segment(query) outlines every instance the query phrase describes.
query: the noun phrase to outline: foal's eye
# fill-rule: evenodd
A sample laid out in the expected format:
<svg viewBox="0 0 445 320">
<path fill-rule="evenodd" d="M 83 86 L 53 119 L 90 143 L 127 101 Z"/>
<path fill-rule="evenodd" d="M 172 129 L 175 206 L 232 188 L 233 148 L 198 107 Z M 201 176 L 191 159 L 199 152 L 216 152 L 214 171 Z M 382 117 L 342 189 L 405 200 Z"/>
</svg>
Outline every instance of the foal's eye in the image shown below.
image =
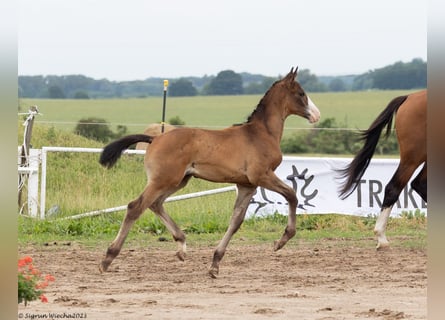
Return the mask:
<svg viewBox="0 0 445 320">
<path fill-rule="evenodd" d="M 305 95 L 305 93 L 304 92 L 300 92 L 299 95 L 300 97 L 304 97 Z"/>
</svg>

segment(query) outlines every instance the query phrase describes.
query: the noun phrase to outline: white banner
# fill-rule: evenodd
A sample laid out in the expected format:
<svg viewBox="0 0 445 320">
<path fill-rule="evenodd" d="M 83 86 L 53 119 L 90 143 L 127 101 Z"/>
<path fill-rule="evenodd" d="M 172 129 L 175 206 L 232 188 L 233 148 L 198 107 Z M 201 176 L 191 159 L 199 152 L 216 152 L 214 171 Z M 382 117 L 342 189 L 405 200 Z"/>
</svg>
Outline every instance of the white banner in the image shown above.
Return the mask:
<svg viewBox="0 0 445 320">
<path fill-rule="evenodd" d="M 296 191 L 298 202 L 297 213 L 338 213 L 363 216 L 379 214 L 384 195 L 384 189 L 396 170 L 399 159 L 372 159 L 356 190 L 345 200 L 341 200 L 337 195 L 341 180 L 337 180 L 338 174 L 333 170 L 343 168 L 351 162 L 353 158 L 319 158 L 283 157 L 283 161 L 275 171 L 278 176 Z M 258 188 L 248 208 L 247 216 L 262 216 L 272 214 L 276 212 L 287 215 L 288 211 L 287 203 L 281 195 L 263 188 Z M 426 203 L 421 198 L 408 184 L 402 192 L 397 203 L 393 207 L 391 216 L 398 216 L 404 211 L 414 211 L 418 209 L 426 213 L 427 209 Z M 413 178 L 419 173 L 420 168 L 414 173 Z"/>
</svg>

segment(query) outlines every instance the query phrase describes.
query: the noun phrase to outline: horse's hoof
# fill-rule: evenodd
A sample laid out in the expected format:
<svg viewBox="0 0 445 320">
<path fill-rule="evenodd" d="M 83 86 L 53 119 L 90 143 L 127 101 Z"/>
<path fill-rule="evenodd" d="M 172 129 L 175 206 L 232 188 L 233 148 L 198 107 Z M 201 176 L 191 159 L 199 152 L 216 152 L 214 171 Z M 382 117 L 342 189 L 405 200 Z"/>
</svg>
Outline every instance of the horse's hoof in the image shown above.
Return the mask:
<svg viewBox="0 0 445 320">
<path fill-rule="evenodd" d="M 376 247 L 376 250 L 379 251 L 384 251 L 389 249 L 390 248 L 389 243 L 378 243 Z"/>
</svg>

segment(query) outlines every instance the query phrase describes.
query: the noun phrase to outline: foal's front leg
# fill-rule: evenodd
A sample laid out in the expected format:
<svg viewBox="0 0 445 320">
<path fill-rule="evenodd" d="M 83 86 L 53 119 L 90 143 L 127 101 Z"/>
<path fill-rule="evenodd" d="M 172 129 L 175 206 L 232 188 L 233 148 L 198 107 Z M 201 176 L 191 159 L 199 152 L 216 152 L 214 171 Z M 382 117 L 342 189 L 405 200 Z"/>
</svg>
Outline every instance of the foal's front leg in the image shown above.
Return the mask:
<svg viewBox="0 0 445 320">
<path fill-rule="evenodd" d="M 286 184 L 280 179 L 272 172 L 271 172 L 261 180 L 260 186 L 280 194 L 287 200 L 289 208 L 288 219 L 288 223 L 282 236 L 280 239 L 274 242 L 274 251 L 277 251 L 283 247 L 296 233 L 296 210 L 298 202 L 295 192 L 291 187 Z"/>
<path fill-rule="evenodd" d="M 237 184 L 237 198 L 235 204 L 234 209 L 230 223 L 228 228 L 223 238 L 219 244 L 214 252 L 212 265 L 209 270 L 209 274 L 212 278 L 216 278 L 219 272 L 219 266 L 220 262 L 225 254 L 226 248 L 231 238 L 237 231 L 241 225 L 244 219 L 250 200 L 255 192 L 257 187 L 245 187 Z"/>
<path fill-rule="evenodd" d="M 296 232 L 296 217 L 297 199 L 293 189 L 289 187 L 289 191 L 288 189 L 285 197 L 288 202 L 289 208 L 288 219 L 288 223 L 282 236 L 280 239 L 274 242 L 274 251 L 280 250 L 291 238 L 295 236 Z"/>
<path fill-rule="evenodd" d="M 177 225 L 165 210 L 163 204 L 167 197 L 174 193 L 185 186 L 188 182 L 192 176 L 188 175 L 183 177 L 181 182 L 178 184 L 173 182 L 170 184 L 176 187 L 172 188 L 161 197 L 156 200 L 150 207 L 150 208 L 162 221 L 172 235 L 177 244 L 178 248 L 176 255 L 180 261 L 184 261 L 186 253 L 186 237 L 184 233 Z"/>
<path fill-rule="evenodd" d="M 178 249 L 176 255 L 180 261 L 184 261 L 186 253 L 186 238 L 184 233 L 176 224 L 167 213 L 164 208 L 162 204 L 164 200 L 163 198 L 161 201 L 157 201 L 149 208 L 157 214 L 172 235 L 178 246 Z"/>
</svg>

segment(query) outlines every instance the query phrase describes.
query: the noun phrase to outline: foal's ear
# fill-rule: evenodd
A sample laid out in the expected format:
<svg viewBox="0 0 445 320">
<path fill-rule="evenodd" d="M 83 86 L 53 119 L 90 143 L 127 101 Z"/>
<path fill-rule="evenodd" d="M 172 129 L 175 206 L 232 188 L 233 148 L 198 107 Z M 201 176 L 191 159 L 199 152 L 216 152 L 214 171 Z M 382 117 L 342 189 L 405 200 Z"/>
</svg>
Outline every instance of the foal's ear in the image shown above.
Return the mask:
<svg viewBox="0 0 445 320">
<path fill-rule="evenodd" d="M 285 78 L 286 80 L 291 82 L 295 81 L 295 80 L 297 76 L 298 67 L 294 68 L 296 69 L 294 70 L 293 66 L 290 71 Z"/>
</svg>

